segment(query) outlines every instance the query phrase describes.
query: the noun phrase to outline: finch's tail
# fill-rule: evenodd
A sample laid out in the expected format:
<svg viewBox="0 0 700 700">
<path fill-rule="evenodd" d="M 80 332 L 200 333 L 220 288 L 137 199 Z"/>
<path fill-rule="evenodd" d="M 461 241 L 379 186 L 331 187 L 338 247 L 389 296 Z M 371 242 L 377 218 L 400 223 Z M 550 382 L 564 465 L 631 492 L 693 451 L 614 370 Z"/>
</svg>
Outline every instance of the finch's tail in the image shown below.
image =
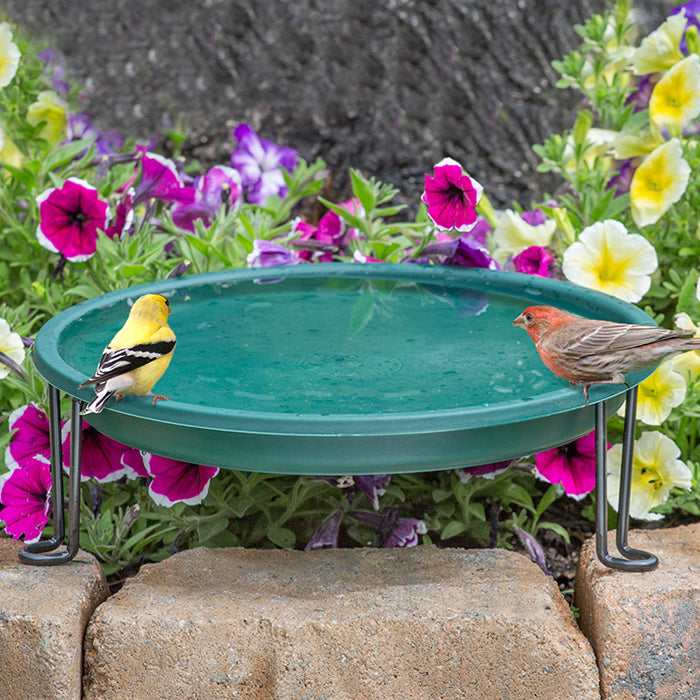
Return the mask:
<svg viewBox="0 0 700 700">
<path fill-rule="evenodd" d="M 81 415 L 85 415 L 91 413 L 99 413 L 103 410 L 104 406 L 109 398 L 114 395 L 115 391 L 111 391 L 104 389 L 98 391 L 96 395 L 81 412 Z"/>
</svg>

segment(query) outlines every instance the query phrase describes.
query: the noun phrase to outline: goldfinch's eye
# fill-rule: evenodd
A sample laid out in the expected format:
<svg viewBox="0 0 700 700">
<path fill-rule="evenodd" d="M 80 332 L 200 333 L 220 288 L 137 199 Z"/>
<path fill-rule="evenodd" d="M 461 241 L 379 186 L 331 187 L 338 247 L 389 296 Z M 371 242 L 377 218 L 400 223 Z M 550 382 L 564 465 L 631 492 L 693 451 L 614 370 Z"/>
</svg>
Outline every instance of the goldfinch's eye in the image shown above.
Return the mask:
<svg viewBox="0 0 700 700">
<path fill-rule="evenodd" d="M 163 298 L 165 299 L 165 304 L 169 309 L 170 305 L 169 300 L 167 298 Z"/>
</svg>

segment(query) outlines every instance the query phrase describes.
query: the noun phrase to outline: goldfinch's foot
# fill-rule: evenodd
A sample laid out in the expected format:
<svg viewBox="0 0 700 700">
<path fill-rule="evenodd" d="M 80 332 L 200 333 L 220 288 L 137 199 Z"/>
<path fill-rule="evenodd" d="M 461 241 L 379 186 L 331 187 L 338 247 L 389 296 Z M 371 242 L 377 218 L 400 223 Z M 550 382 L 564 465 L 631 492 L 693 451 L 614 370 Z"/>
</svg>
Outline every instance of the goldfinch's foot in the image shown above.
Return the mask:
<svg viewBox="0 0 700 700">
<path fill-rule="evenodd" d="M 155 407 L 155 405 L 157 401 L 162 401 L 169 400 L 171 396 L 166 396 L 149 393 L 148 395 L 153 397 L 153 404 Z"/>
</svg>

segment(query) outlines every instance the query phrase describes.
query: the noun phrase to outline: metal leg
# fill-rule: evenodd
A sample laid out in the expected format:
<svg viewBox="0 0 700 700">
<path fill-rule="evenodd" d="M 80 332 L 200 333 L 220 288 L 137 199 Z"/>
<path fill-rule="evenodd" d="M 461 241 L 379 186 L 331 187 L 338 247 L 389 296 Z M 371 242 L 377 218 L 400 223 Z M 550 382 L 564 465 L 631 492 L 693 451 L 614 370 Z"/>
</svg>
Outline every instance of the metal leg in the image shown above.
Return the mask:
<svg viewBox="0 0 700 700">
<path fill-rule="evenodd" d="M 629 571 L 648 571 L 658 566 L 658 559 L 652 554 L 631 548 L 627 542 L 629 523 L 629 508 L 634 442 L 634 426 L 636 414 L 637 390 L 635 386 L 627 392 L 626 414 L 623 438 L 623 450 L 621 467 L 616 546 L 625 559 L 609 555 L 607 545 L 607 470 L 606 466 L 607 440 L 607 427 L 606 402 L 595 404 L 596 458 L 596 545 L 598 558 L 602 563 L 611 568 Z"/>
<path fill-rule="evenodd" d="M 81 443 L 82 433 L 81 400 L 72 398 L 71 411 L 71 428 L 68 527 L 67 549 L 59 552 L 53 551 L 63 544 L 65 536 L 62 455 L 60 420 L 60 395 L 55 387 L 49 386 L 49 420 L 51 455 L 51 471 L 53 495 L 53 512 L 54 536 L 50 539 L 28 544 L 19 552 L 20 561 L 27 564 L 43 566 L 57 565 L 71 561 L 77 553 L 79 545 L 80 513 Z"/>
</svg>

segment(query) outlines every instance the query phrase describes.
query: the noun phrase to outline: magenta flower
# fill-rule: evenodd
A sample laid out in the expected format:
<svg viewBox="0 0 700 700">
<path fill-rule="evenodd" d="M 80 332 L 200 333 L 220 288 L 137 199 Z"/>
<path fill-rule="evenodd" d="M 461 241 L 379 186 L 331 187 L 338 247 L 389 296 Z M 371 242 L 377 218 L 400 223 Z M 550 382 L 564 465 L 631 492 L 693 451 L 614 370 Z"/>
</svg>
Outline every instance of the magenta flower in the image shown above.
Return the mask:
<svg viewBox="0 0 700 700">
<path fill-rule="evenodd" d="M 561 484 L 567 495 L 579 500 L 595 488 L 595 433 L 591 432 L 575 441 L 563 446 L 541 452 L 536 455 L 536 475 L 549 483 Z"/>
<path fill-rule="evenodd" d="M 49 460 L 50 454 L 49 421 L 46 413 L 33 405 L 25 405 L 16 409 L 10 414 L 8 423 L 10 431 L 15 431 L 5 452 L 5 461 L 8 468 L 13 469 L 24 466 L 27 462 L 36 457 L 40 457 Z"/>
<path fill-rule="evenodd" d="M 305 547 L 305 551 L 312 551 L 322 549 L 338 548 L 338 541 L 339 527 L 343 517 L 343 511 L 339 509 L 334 511 L 328 516 L 324 520 Z"/>
<path fill-rule="evenodd" d="M 238 142 L 237 148 L 231 156 L 231 166 L 240 173 L 242 186 L 246 193 L 247 200 L 252 203 L 262 205 L 270 195 L 286 196 L 287 190 L 281 166 L 291 173 L 298 163 L 298 153 L 291 148 L 280 146 L 259 137 L 248 124 L 241 124 L 234 130 L 234 136 Z"/>
<path fill-rule="evenodd" d="M 513 258 L 512 262 L 516 272 L 551 278 L 554 277 L 553 267 L 555 262 L 554 258 L 545 247 L 537 246 L 532 246 L 527 248 Z"/>
<path fill-rule="evenodd" d="M 216 216 L 223 203 L 228 207 L 237 205 L 243 194 L 240 175 L 237 170 L 223 165 L 215 165 L 205 175 L 194 179 L 194 200 L 190 202 L 180 203 L 173 210 L 172 215 L 174 223 L 179 227 L 191 232 L 195 231 L 194 224 L 199 218 L 208 226 Z"/>
<path fill-rule="evenodd" d="M 300 258 L 292 251 L 277 243 L 263 239 L 255 239 L 253 242 L 253 251 L 247 255 L 246 261 L 249 268 L 269 267 L 272 266 L 297 264 L 301 262 Z"/>
<path fill-rule="evenodd" d="M 124 193 L 122 197 L 117 203 L 115 209 L 115 216 L 113 222 L 106 228 L 105 233 L 110 239 L 121 239 L 122 235 L 132 229 L 134 220 L 133 199 L 133 189 L 129 189 Z"/>
<path fill-rule="evenodd" d="M 5 521 L 5 531 L 15 539 L 23 538 L 26 543 L 38 541 L 51 513 L 51 482 L 49 462 L 41 456 L 27 460 L 23 466 L 12 470 L 0 476 L 0 512 L 0 520 Z"/>
<path fill-rule="evenodd" d="M 299 257 L 304 260 L 322 262 L 332 262 L 334 252 L 336 252 L 341 244 L 345 231 L 344 223 L 340 216 L 334 211 L 328 211 L 320 218 L 318 226 L 301 220 L 297 220 L 292 231 L 299 234 L 297 238 L 298 247 L 302 247 L 305 242 L 309 241 L 308 249 L 300 250 Z"/>
<path fill-rule="evenodd" d="M 149 475 L 146 467 L 144 458 L 146 454 L 135 448 L 129 448 L 121 455 L 121 463 L 126 468 L 125 475 L 128 479 L 135 479 L 141 477 L 146 479 Z"/>
<path fill-rule="evenodd" d="M 51 187 L 36 198 L 40 222 L 36 233 L 39 243 L 50 251 L 62 254 L 68 261 L 75 262 L 85 261 L 95 253 L 98 231 L 106 229 L 108 221 L 108 203 L 99 199 L 97 190 L 82 179 L 76 178 L 69 178 L 60 189 Z"/>
<path fill-rule="evenodd" d="M 180 502 L 190 505 L 196 505 L 202 502 L 208 493 L 210 480 L 219 473 L 219 468 L 193 464 L 154 455 L 146 455 L 145 464 L 149 475 L 153 477 L 149 487 L 150 496 L 156 504 L 168 507 Z"/>
<path fill-rule="evenodd" d="M 128 469 L 122 462 L 122 455 L 131 448 L 102 434 L 85 422 L 82 423 L 81 457 L 81 480 L 85 481 L 92 478 L 101 483 L 116 481 L 127 474 Z M 70 461 L 70 423 L 68 422 L 63 425 L 62 438 L 63 463 L 64 467 L 68 472 Z"/>
<path fill-rule="evenodd" d="M 475 180 L 467 175 L 460 164 L 450 158 L 445 158 L 434 166 L 434 176 L 425 175 L 425 190 L 421 198 L 426 205 L 428 215 L 439 228 L 447 230 L 454 229 L 463 232 L 469 231 L 477 222 L 477 216 L 475 208 L 481 197 L 483 190 L 482 186 Z"/>
<path fill-rule="evenodd" d="M 134 190 L 133 207 L 150 199 L 157 199 L 161 201 L 172 203 L 192 203 L 195 199 L 195 191 L 193 187 L 185 186 L 173 161 L 155 153 L 149 152 L 143 147 L 137 147 L 140 173 L 139 181 Z"/>
</svg>

